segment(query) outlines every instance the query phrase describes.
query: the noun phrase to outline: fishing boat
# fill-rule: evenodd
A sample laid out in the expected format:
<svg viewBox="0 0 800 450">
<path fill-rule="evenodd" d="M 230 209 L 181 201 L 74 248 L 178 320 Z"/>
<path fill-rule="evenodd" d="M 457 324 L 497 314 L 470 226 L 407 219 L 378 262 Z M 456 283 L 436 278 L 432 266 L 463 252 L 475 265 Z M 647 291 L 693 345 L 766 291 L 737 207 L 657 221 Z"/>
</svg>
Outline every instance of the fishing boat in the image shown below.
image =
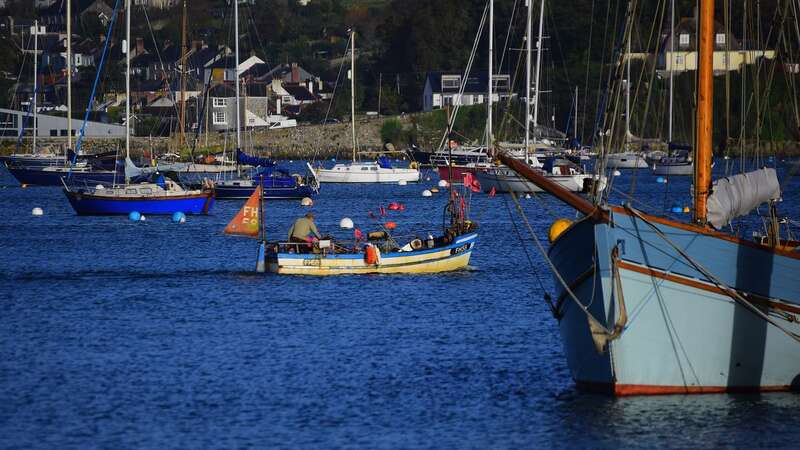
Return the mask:
<svg viewBox="0 0 800 450">
<path fill-rule="evenodd" d="M 556 299 L 552 306 L 560 330 L 570 372 L 578 387 L 620 395 L 697 393 L 788 390 L 800 386 L 800 271 L 800 253 L 793 243 L 779 236 L 775 209 L 781 193 L 774 169 L 765 169 L 711 181 L 713 84 L 714 0 L 700 0 L 699 70 L 697 119 L 696 172 L 693 185 L 694 213 L 690 223 L 646 213 L 629 204 L 617 206 L 587 200 L 567 191 L 515 159 L 500 154 L 502 162 L 579 212 L 581 217 L 574 222 L 559 220 L 550 229 L 550 249 L 544 255 L 556 277 Z M 734 217 L 747 214 L 762 202 L 769 203 L 772 219 L 766 242 L 745 239 L 723 231 Z"/>
<path fill-rule="evenodd" d="M 450 214 L 450 220 L 437 238 L 431 235 L 408 236 L 404 238 L 393 236 L 391 232 L 392 227 L 388 223 L 381 225 L 379 230 L 367 233 L 362 239 L 359 232 L 354 239 L 340 239 L 328 237 L 305 243 L 266 240 L 264 221 L 264 196 L 260 185 L 225 229 L 225 234 L 246 236 L 260 239 L 256 267 L 257 272 L 269 272 L 279 274 L 320 276 L 354 274 L 411 274 L 434 273 L 458 270 L 467 267 L 478 236 L 478 224 L 467 219 L 464 198 L 452 190 L 447 210 Z"/>
<path fill-rule="evenodd" d="M 86 183 L 76 183 L 68 177 L 63 177 L 64 192 L 74 210 L 80 215 L 115 215 L 136 212 L 143 214 L 173 214 L 178 211 L 187 214 L 207 214 L 214 203 L 214 192 L 213 187 L 197 190 L 186 190 L 176 183 L 160 174 L 151 174 L 147 180 L 139 181 L 142 174 L 133 164 L 130 157 L 130 51 L 126 51 L 126 105 L 125 118 L 126 138 L 125 147 L 126 151 L 124 184 L 119 185 L 115 183 L 109 187 L 101 185 L 92 186 Z M 125 0 L 126 24 L 126 42 L 130 43 L 130 31 L 131 15 L 130 0 Z M 109 34 L 112 30 L 118 12 L 118 4 L 114 11 L 109 28 Z M 77 149 L 81 146 L 83 134 L 78 138 Z M 102 62 L 98 68 L 98 74 L 102 69 Z"/>
<path fill-rule="evenodd" d="M 355 119 L 355 31 L 350 29 L 350 39 L 351 67 L 350 71 L 351 87 L 351 108 L 352 140 L 353 146 L 351 163 L 336 164 L 330 169 L 320 167 L 316 171 L 316 177 L 320 183 L 383 183 L 418 182 L 420 178 L 419 165 L 414 161 L 407 167 L 394 167 L 388 157 L 382 157 L 375 161 L 369 161 L 363 162 L 359 161 L 357 149 L 358 148 Z"/>
</svg>

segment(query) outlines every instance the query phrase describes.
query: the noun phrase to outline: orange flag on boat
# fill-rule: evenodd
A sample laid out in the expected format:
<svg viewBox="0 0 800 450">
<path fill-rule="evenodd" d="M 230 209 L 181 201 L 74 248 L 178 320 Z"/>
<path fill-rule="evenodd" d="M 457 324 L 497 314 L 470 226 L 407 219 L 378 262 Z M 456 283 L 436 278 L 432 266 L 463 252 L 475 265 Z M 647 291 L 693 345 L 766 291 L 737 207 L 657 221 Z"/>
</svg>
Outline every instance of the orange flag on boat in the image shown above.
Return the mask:
<svg viewBox="0 0 800 450">
<path fill-rule="evenodd" d="M 253 193 L 242 208 L 226 227 L 224 231 L 225 234 L 240 235 L 252 237 L 258 237 L 259 233 L 259 217 L 260 201 L 262 186 L 260 185 Z"/>
</svg>

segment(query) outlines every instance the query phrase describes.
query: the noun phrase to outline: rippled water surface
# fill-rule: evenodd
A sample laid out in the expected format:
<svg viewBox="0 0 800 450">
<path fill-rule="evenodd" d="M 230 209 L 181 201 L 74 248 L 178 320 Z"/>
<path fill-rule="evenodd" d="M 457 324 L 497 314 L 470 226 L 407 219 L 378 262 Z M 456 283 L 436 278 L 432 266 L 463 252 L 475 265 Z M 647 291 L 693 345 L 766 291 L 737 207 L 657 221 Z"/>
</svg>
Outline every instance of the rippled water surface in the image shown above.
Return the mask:
<svg viewBox="0 0 800 450">
<path fill-rule="evenodd" d="M 632 447 L 798 446 L 798 394 L 683 396 L 615 399 L 576 391 L 570 378 L 557 327 L 542 299 L 544 290 L 552 290 L 551 274 L 517 218 L 514 222 L 527 241 L 521 243 L 503 197 L 475 196 L 472 215 L 481 223 L 481 235 L 468 270 L 452 274 L 415 276 L 285 277 L 254 274 L 255 242 L 221 234 L 241 202 L 218 202 L 210 217 L 192 217 L 182 226 L 160 216 L 135 224 L 122 217 L 76 217 L 59 188 L 20 188 L 4 170 L 0 175 L 0 245 L 0 448 L 147 448 L 314 447 L 407 448 Z M 422 199 L 420 191 L 435 184 L 435 180 L 407 186 L 325 186 L 314 207 L 321 231 L 346 236 L 336 225 L 346 215 L 364 230 L 371 228 L 367 212 L 391 201 L 405 202 L 407 211 L 390 213 L 404 234 L 434 232 L 441 227 L 444 196 Z M 674 179 L 666 186 L 644 173 L 636 178 L 637 197 L 657 212 L 688 203 L 689 179 Z M 542 237 L 554 218 L 575 215 L 548 197 L 521 200 L 532 223 Z M 268 203 L 268 234 L 282 238 L 294 218 L 304 213 L 297 201 Z M 783 210 L 800 219 L 800 183 L 793 177 L 786 186 Z M 634 178 L 626 174 L 614 182 L 620 192 L 629 192 Z M 31 217 L 34 205 L 44 208 L 44 217 Z"/>
</svg>

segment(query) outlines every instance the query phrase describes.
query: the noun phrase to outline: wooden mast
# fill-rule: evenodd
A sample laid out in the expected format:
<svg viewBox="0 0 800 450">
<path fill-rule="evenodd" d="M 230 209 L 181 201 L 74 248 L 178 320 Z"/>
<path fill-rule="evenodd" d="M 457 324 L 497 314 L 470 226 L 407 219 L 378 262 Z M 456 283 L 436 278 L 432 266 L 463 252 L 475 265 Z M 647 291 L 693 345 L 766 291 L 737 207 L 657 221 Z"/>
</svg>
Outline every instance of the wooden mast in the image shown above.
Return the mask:
<svg viewBox="0 0 800 450">
<path fill-rule="evenodd" d="M 186 114 L 186 80 L 187 74 L 186 69 L 188 48 L 187 47 L 187 1 L 183 0 L 182 31 L 182 35 L 181 56 L 180 60 L 181 64 L 181 81 L 180 104 L 180 121 L 179 144 L 179 148 L 182 150 L 185 144 Z"/>
<path fill-rule="evenodd" d="M 712 141 L 713 111 L 713 63 L 714 41 L 714 0 L 701 0 L 699 18 L 700 22 L 698 51 L 699 57 L 697 122 L 696 126 L 697 132 L 694 185 L 694 196 L 695 200 L 694 219 L 695 223 L 706 225 L 707 219 L 707 200 L 711 183 Z"/>
</svg>

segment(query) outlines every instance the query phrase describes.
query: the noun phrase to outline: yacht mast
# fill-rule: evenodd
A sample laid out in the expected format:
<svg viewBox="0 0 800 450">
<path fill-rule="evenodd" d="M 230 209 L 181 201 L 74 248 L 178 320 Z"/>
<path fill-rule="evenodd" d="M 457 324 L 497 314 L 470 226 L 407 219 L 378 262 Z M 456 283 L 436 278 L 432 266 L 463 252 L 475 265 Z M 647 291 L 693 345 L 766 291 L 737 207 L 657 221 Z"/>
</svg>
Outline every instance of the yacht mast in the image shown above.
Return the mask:
<svg viewBox="0 0 800 450">
<path fill-rule="evenodd" d="M 66 40 L 66 65 L 67 73 L 66 77 L 67 91 L 67 108 L 68 112 L 67 119 L 67 149 L 72 149 L 72 102 L 72 53 L 71 44 L 72 40 L 71 23 L 71 6 L 72 0 L 66 0 L 66 31 L 67 35 Z M 67 153 L 65 151 L 65 159 Z"/>
<path fill-rule="evenodd" d="M 125 140 L 126 164 L 130 157 L 130 81 L 131 43 L 130 38 L 131 16 L 131 0 L 125 0 L 126 20 L 126 35 L 125 42 L 126 68 L 125 81 L 126 85 L 125 118 Z M 126 173 L 126 185 L 129 181 Z"/>
<path fill-rule="evenodd" d="M 33 130 L 32 153 L 37 153 L 37 140 L 38 104 L 37 106 L 38 90 L 38 41 L 39 27 L 38 20 L 34 20 L 34 31 L 33 35 L 34 43 L 34 53 L 33 57 L 34 63 L 34 84 L 32 105 L 33 113 Z"/>
<path fill-rule="evenodd" d="M 632 29 L 632 22 L 628 24 L 630 28 L 627 34 L 627 41 L 625 57 L 626 65 L 626 77 L 625 84 L 626 88 L 625 97 L 625 136 L 624 141 L 627 145 L 630 134 L 630 107 L 631 63 L 631 51 Z"/>
<path fill-rule="evenodd" d="M 674 87 L 674 82 L 673 75 L 674 69 L 673 65 L 674 59 L 674 42 L 675 34 L 674 36 L 675 14 L 675 0 L 671 0 L 670 39 L 670 45 L 669 72 L 669 107 L 668 130 L 668 145 L 672 142 L 673 136 L 673 109 Z"/>
<path fill-rule="evenodd" d="M 526 99 L 525 122 L 525 160 L 526 164 L 530 164 L 530 115 L 531 103 L 530 99 L 531 95 L 531 55 L 532 47 L 531 43 L 532 37 L 532 14 L 533 0 L 527 0 L 526 45 L 526 88 L 525 95 Z"/>
<path fill-rule="evenodd" d="M 494 0 L 490 0 L 489 7 L 489 19 L 488 42 L 488 65 L 489 69 L 488 74 L 488 88 L 487 111 L 487 153 L 491 154 L 493 142 L 492 106 L 493 102 L 493 41 L 494 27 L 493 23 L 494 19 Z"/>
<path fill-rule="evenodd" d="M 714 0 L 700 0 L 699 62 L 697 122 L 696 167 L 694 181 L 694 195 L 695 201 L 694 222 L 705 225 L 707 221 L 707 201 L 711 180 L 712 140 L 713 112 L 713 62 L 714 40 Z"/>
<path fill-rule="evenodd" d="M 241 115 L 240 104 L 239 67 L 239 19 L 238 8 L 239 0 L 234 0 L 234 20 L 235 28 L 234 32 L 235 40 L 235 80 L 234 78 L 236 101 L 235 99 L 236 119 L 236 146 L 237 150 L 241 150 L 241 136 L 240 115 Z"/>
<path fill-rule="evenodd" d="M 352 132 L 353 150 L 352 161 L 356 162 L 357 150 L 356 128 L 355 119 L 355 38 L 356 34 L 354 29 L 351 29 L 351 67 L 350 71 L 351 87 L 351 116 Z"/>
<path fill-rule="evenodd" d="M 187 59 L 186 59 L 188 51 L 187 46 L 187 0 L 183 0 L 182 33 L 181 58 L 180 57 L 181 68 L 180 117 L 179 148 L 183 149 L 185 142 L 186 116 L 186 79 L 187 75 L 186 70 Z"/>
<path fill-rule="evenodd" d="M 545 5 L 545 0 L 541 0 L 537 46 L 537 57 L 535 81 L 534 110 L 533 120 L 534 128 L 537 126 L 538 122 L 540 83 L 541 68 L 543 32 L 544 13 Z"/>
</svg>

